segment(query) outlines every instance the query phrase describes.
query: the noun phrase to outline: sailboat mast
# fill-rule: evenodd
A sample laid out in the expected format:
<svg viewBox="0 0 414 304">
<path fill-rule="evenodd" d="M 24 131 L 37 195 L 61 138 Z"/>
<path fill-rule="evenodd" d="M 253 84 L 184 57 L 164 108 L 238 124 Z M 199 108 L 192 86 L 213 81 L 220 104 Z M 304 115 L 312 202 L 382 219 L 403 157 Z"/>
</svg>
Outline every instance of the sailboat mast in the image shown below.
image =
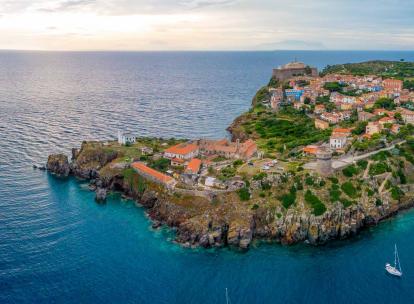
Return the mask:
<svg viewBox="0 0 414 304">
<path fill-rule="evenodd" d="M 395 261 L 394 266 L 396 269 L 397 265 L 397 248 L 395 243 L 395 251 L 394 256 L 395 254 Z"/>
<path fill-rule="evenodd" d="M 227 287 L 225 290 L 226 292 L 226 304 L 229 304 L 228 291 Z"/>
</svg>

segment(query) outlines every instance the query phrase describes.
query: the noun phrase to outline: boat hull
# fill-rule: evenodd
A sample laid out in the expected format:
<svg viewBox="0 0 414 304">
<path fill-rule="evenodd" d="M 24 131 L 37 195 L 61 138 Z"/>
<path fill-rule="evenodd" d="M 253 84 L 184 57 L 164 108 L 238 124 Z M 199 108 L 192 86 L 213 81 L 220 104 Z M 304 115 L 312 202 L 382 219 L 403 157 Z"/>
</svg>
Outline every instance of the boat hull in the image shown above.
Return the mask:
<svg viewBox="0 0 414 304">
<path fill-rule="evenodd" d="M 401 272 L 397 269 L 389 264 L 386 264 L 385 268 L 388 273 L 394 276 L 400 277 L 402 276 L 402 272 Z"/>
</svg>

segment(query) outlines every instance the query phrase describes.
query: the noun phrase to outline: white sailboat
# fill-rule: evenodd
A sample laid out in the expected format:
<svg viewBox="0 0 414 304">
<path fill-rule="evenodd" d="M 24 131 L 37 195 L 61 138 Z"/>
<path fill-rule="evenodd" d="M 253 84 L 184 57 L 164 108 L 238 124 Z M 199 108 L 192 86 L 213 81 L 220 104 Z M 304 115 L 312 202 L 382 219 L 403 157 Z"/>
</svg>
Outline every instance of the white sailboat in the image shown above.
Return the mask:
<svg viewBox="0 0 414 304">
<path fill-rule="evenodd" d="M 394 261 L 394 266 L 388 263 L 385 266 L 385 268 L 388 273 L 395 276 L 401 277 L 402 275 L 402 271 L 399 259 L 397 248 L 396 244 L 395 246 Z"/>
</svg>

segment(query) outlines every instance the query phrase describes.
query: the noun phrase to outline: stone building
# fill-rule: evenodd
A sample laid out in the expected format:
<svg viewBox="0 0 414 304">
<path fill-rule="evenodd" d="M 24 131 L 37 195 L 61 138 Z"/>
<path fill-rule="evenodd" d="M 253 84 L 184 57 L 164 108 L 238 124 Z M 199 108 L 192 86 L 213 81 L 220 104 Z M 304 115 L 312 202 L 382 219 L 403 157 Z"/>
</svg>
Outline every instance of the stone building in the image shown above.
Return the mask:
<svg viewBox="0 0 414 304">
<path fill-rule="evenodd" d="M 327 176 L 331 174 L 333 170 L 332 165 L 332 152 L 329 148 L 319 148 L 316 154 L 317 161 L 317 165 L 316 170 L 317 168 L 318 173 L 324 176 Z"/>
<path fill-rule="evenodd" d="M 310 67 L 301 62 L 297 62 L 295 61 L 279 67 L 273 70 L 272 76 L 276 79 L 280 81 L 284 81 L 296 76 L 307 75 L 314 77 L 318 77 L 318 72 L 316 67 Z"/>
</svg>

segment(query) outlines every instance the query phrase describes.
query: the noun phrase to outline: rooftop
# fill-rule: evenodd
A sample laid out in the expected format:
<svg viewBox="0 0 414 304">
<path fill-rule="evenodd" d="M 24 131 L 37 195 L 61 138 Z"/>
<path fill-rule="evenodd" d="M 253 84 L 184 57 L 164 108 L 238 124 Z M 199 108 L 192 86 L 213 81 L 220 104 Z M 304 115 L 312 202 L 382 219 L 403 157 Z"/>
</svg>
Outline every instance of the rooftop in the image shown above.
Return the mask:
<svg viewBox="0 0 414 304">
<path fill-rule="evenodd" d="M 137 170 L 143 173 L 147 174 L 164 183 L 168 183 L 174 180 L 173 178 L 162 173 L 149 167 L 148 167 L 141 162 L 135 162 L 131 164 L 132 168 Z"/>
<path fill-rule="evenodd" d="M 169 148 L 165 150 L 166 153 L 179 154 L 183 155 L 188 154 L 197 150 L 198 148 L 199 147 L 195 144 L 191 143 L 182 143 L 177 145 L 176 145 Z"/>
</svg>

